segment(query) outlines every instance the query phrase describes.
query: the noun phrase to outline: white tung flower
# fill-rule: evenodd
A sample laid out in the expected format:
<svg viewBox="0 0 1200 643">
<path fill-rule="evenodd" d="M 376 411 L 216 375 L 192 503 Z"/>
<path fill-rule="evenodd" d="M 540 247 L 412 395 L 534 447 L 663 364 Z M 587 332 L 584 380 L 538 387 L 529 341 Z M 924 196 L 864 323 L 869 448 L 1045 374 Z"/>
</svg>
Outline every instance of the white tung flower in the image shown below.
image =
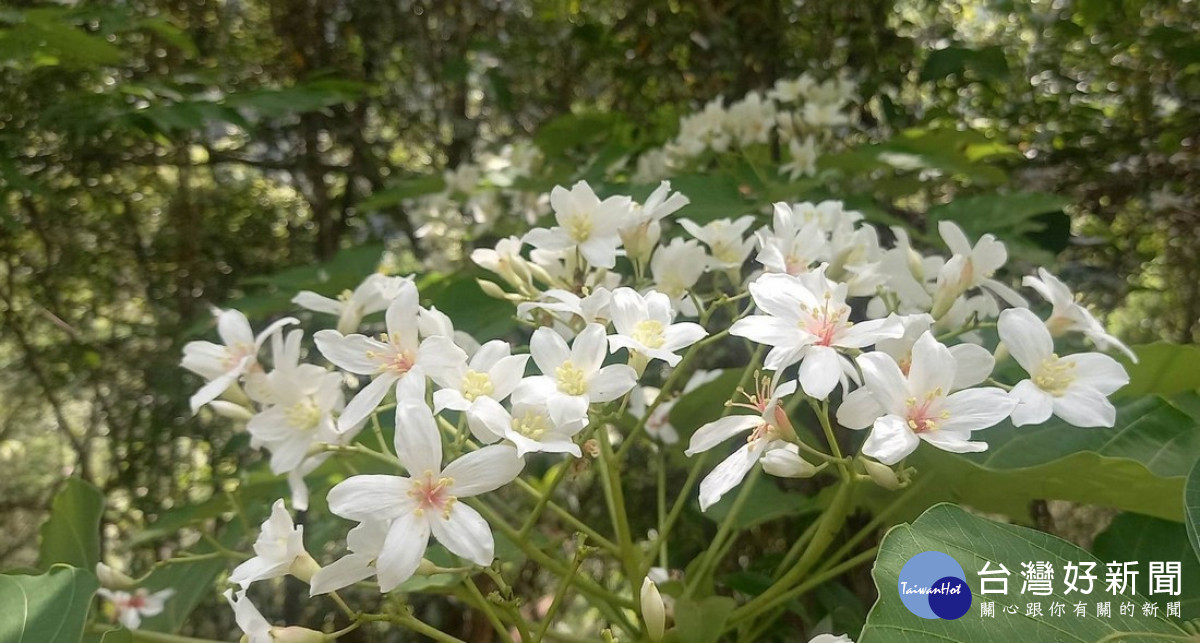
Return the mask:
<svg viewBox="0 0 1200 643">
<path fill-rule="evenodd" d="M 1000 314 L 998 325 L 999 337 L 1017 362 L 1032 377 L 1018 383 L 1010 392 L 1017 404 L 1012 413 L 1013 425 L 1019 426 L 1044 422 L 1053 414 L 1077 427 L 1113 427 L 1117 410 L 1106 397 L 1128 383 L 1129 378 L 1123 367 L 1114 359 L 1101 353 L 1084 353 L 1060 357 L 1054 353 L 1053 340 L 1049 331 L 1039 318 L 1028 309 L 1008 309 Z"/>
<path fill-rule="evenodd" d="M 344 403 L 342 375 L 311 364 L 304 364 L 293 370 L 274 374 L 279 376 L 272 379 L 274 404 L 249 419 L 246 427 L 252 438 L 252 445 L 265 447 L 272 452 L 270 464 L 273 473 L 280 474 L 294 470 L 301 465 L 314 445 L 337 442 L 342 437 L 337 431 L 333 415 Z"/>
<path fill-rule="evenodd" d="M 802 213 L 784 203 L 774 203 L 773 227 L 761 229 L 755 233 L 759 248 L 756 260 L 769 272 L 798 275 L 808 271 L 810 267 L 829 256 L 827 238 L 819 221 L 815 216 L 806 220 Z"/>
<path fill-rule="evenodd" d="M 205 378 L 208 382 L 190 398 L 191 409 L 194 414 L 203 406 L 213 401 L 233 385 L 257 363 L 258 352 L 265 340 L 286 325 L 299 323 L 297 319 L 289 317 L 274 322 L 256 336 L 244 314 L 238 310 L 215 310 L 218 333 L 224 344 L 217 344 L 206 341 L 192 341 L 185 345 L 182 367 Z"/>
<path fill-rule="evenodd" d="M 766 314 L 752 315 L 736 322 L 730 329 L 730 334 L 773 347 L 763 364 L 770 370 L 780 370 L 800 361 L 799 382 L 806 394 L 817 399 L 826 399 L 845 374 L 853 377 L 853 366 L 837 349 L 861 349 L 883 339 L 902 336 L 904 328 L 896 317 L 850 323 L 850 308 L 845 302 L 847 286 L 828 280 L 821 269 L 798 276 L 771 273 L 760 276 L 749 287 L 756 306 Z"/>
<path fill-rule="evenodd" d="M 910 365 L 906 374 L 891 356 L 877 351 L 861 355 L 857 360 L 865 378 L 863 388 L 869 395 L 869 400 L 861 396 L 852 401 L 848 398 L 837 411 L 839 424 L 854 429 L 874 427 L 862 448 L 862 453 L 889 465 L 895 464 L 915 450 L 921 439 L 945 451 L 962 452 L 986 451 L 987 443 L 970 441 L 972 431 L 992 426 L 1009 416 L 1016 403 L 1005 391 L 993 387 L 975 388 L 954 392 L 957 366 L 955 358 L 946 347 L 936 341 L 928 331 L 914 343 Z"/>
<path fill-rule="evenodd" d="M 780 166 L 779 173 L 787 175 L 793 182 L 803 176 L 811 177 L 816 175 L 817 171 L 816 165 L 819 154 L 817 148 L 816 139 L 810 134 L 801 141 L 798 137 L 794 137 L 787 143 L 791 161 Z"/>
<path fill-rule="evenodd" d="M 337 330 L 345 335 L 358 330 L 363 318 L 367 315 L 385 310 L 389 303 L 396 297 L 403 282 L 412 280 L 410 278 L 392 277 L 377 272 L 366 278 L 354 291 L 345 290 L 336 300 L 310 291 L 300 291 L 291 302 L 309 310 L 338 316 Z"/>
<path fill-rule="evenodd" d="M 295 525 L 281 498 L 273 504 L 270 517 L 262 524 L 260 533 L 254 545 L 255 556 L 242 563 L 232 571 L 229 578 L 230 582 L 246 588 L 253 582 L 281 577 L 290 574 L 307 582 L 316 568 L 316 564 L 303 546 L 303 525 Z"/>
<path fill-rule="evenodd" d="M 677 365 L 682 358 L 675 352 L 690 345 L 709 334 L 698 324 L 689 322 L 673 323 L 674 313 L 668 296 L 652 290 L 643 296 L 630 288 L 620 288 L 613 292 L 612 307 L 613 324 L 618 334 L 607 337 L 611 352 L 624 348 L 647 359 L 661 359 L 671 366 Z"/>
<path fill-rule="evenodd" d="M 688 233 L 708 246 L 712 259 L 709 267 L 725 270 L 739 269 L 755 246 L 754 237 L 742 238 L 755 219 L 748 215 L 735 220 L 719 219 L 702 226 L 688 219 L 678 219 L 680 223 Z"/>
<path fill-rule="evenodd" d="M 1028 303 L 1021 295 L 1008 286 L 992 278 L 995 272 L 1007 262 L 1007 251 L 1003 243 L 990 234 L 984 234 L 973 247 L 959 225 L 945 220 L 938 223 L 939 233 L 953 254 L 942 267 L 937 276 L 937 290 L 934 297 L 932 314 L 936 318 L 942 317 L 962 294 L 974 287 L 983 287 L 1014 307 L 1027 307 Z"/>
<path fill-rule="evenodd" d="M 704 273 L 708 270 L 710 261 L 709 255 L 697 241 L 673 238 L 668 245 L 658 247 L 651 260 L 650 267 L 655 284 L 655 289 L 665 294 L 670 298 L 672 306 L 686 316 L 694 316 L 698 314 L 696 304 L 690 295 L 692 289 Z"/>
<path fill-rule="evenodd" d="M 637 375 L 632 367 L 616 364 L 602 367 L 607 350 L 606 329 L 599 324 L 589 324 L 574 340 L 570 348 L 558 333 L 546 327 L 537 329 L 531 338 L 530 352 L 542 375 L 528 378 L 518 386 L 512 397 L 515 404 L 545 402 L 552 416 L 560 418 L 585 418 L 590 404 L 612 401 L 629 392 L 636 385 Z"/>
<path fill-rule="evenodd" d="M 747 408 L 756 413 L 749 415 L 730 415 L 704 425 L 693 434 L 685 454 L 690 457 L 713 448 L 732 437 L 747 431 L 752 431 L 746 442 L 714 468 L 700 484 L 699 498 L 702 512 L 720 500 L 722 496 L 740 483 L 758 461 L 772 449 L 785 445 L 784 438 L 794 436 L 794 430 L 785 412 L 779 405 L 780 399 L 796 392 L 796 381 L 791 381 L 776 387 L 774 379 L 762 378 L 754 395 L 746 394 L 747 402 L 731 405 Z"/>
<path fill-rule="evenodd" d="M 620 241 L 618 230 L 625 222 L 632 208 L 632 202 L 628 197 L 614 196 L 601 201 L 586 181 L 579 181 L 569 191 L 557 185 L 551 192 L 551 204 L 558 225 L 550 229 L 537 228 L 525 234 L 524 241 L 539 249 L 558 251 L 576 249 L 593 267 L 610 268 L 614 266 Z"/>
<path fill-rule="evenodd" d="M 493 340 L 481 346 L 470 359 L 469 363 L 463 363 L 439 373 L 434 378 L 441 388 L 433 393 L 435 414 L 447 408 L 457 411 L 465 411 L 470 415 L 476 402 L 484 398 L 502 401 L 510 395 L 524 376 L 528 355 L 511 355 L 511 346 L 503 340 Z"/>
<path fill-rule="evenodd" d="M 465 455 L 442 468 L 442 440 L 430 409 L 421 402 L 405 401 L 398 406 L 395 442 L 397 456 L 409 476 L 356 475 L 336 485 L 328 494 L 330 512 L 345 518 L 361 522 L 381 520 L 390 523 L 375 566 L 381 590 L 389 592 L 414 574 L 425 552 L 431 534 L 453 554 L 482 566 L 490 565 L 494 557 L 494 540 L 489 526 L 479 513 L 458 499 L 491 491 L 510 482 L 520 473 L 524 464 L 512 446 L 490 445 Z"/>
<path fill-rule="evenodd" d="M 1054 337 L 1070 331 L 1084 333 L 1100 350 L 1106 350 L 1110 346 L 1115 347 L 1129 357 L 1132 362 L 1137 363 L 1137 357 L 1129 347 L 1105 330 L 1103 326 L 1088 310 L 1078 303 L 1070 289 L 1060 280 L 1043 268 L 1038 268 L 1039 277 L 1027 276 L 1023 278 L 1023 285 L 1033 288 L 1048 302 L 1052 304 L 1052 313 L 1044 323 Z"/>
<path fill-rule="evenodd" d="M 586 427 L 586 417 L 555 415 L 545 403 L 518 402 L 513 404 L 511 412 L 506 410 L 495 400 L 485 398 L 480 400 L 473 415 L 469 417 L 473 434 L 484 443 L 505 439 L 516 447 L 518 456 L 523 457 L 530 452 L 568 453 L 576 457 L 581 457 L 580 448 L 573 441 L 573 437 Z M 565 411 L 565 407 L 556 407 L 559 412 Z"/>
<path fill-rule="evenodd" d="M 416 286 L 406 282 L 385 313 L 387 332 L 378 340 L 359 334 L 343 335 L 335 330 L 323 330 L 313 335 L 318 349 L 331 362 L 350 373 L 375 376 L 373 380 L 356 394 L 339 417 L 338 432 L 350 432 L 367 418 L 382 401 L 392 386 L 396 386 L 397 399 L 422 399 L 425 394 L 425 376 L 453 368 L 466 360 L 466 353 L 445 336 L 435 336 L 418 341 L 418 318 L 420 310 Z"/>
<path fill-rule="evenodd" d="M 328 640 L 323 633 L 298 626 L 278 627 L 271 626 L 246 595 L 245 589 L 236 593 L 231 590 L 226 590 L 223 595 L 234 611 L 236 624 L 245 634 L 242 640 L 248 643 L 323 643 Z"/>
<path fill-rule="evenodd" d="M 142 617 L 153 617 L 163 612 L 165 602 L 176 592 L 170 588 L 151 593 L 146 588 L 138 588 L 132 592 L 99 588 L 97 593 L 111 602 L 115 608 L 117 621 L 127 629 L 134 630 L 140 628 Z"/>
</svg>

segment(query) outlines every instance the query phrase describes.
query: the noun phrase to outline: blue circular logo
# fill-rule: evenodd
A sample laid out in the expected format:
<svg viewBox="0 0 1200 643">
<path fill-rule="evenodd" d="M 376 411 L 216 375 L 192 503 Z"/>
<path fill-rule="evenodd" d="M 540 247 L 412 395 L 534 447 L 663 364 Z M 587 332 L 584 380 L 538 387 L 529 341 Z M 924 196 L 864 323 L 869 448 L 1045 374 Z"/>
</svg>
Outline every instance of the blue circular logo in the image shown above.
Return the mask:
<svg viewBox="0 0 1200 643">
<path fill-rule="evenodd" d="M 899 575 L 898 589 L 902 602 L 909 611 L 921 618 L 955 620 L 965 615 L 972 605 L 972 593 L 965 580 L 965 574 L 960 564 L 949 555 L 936 551 L 928 551 L 913 556 L 906 562 Z"/>
</svg>

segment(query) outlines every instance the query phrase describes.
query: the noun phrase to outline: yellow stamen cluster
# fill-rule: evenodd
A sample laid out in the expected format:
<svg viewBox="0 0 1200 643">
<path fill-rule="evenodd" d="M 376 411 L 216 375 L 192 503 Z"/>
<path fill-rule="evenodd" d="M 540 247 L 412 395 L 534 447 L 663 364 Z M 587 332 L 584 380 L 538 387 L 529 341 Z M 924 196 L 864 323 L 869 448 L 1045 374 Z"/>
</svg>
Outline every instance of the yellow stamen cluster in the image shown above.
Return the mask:
<svg viewBox="0 0 1200 643">
<path fill-rule="evenodd" d="M 576 216 L 571 218 L 566 227 L 566 230 L 571 239 L 577 242 L 583 242 L 587 240 L 591 237 L 593 229 L 592 221 L 590 216 Z"/>
<path fill-rule="evenodd" d="M 569 395 L 584 395 L 587 391 L 587 383 L 585 373 L 568 359 L 555 369 L 555 378 L 557 382 L 559 391 Z"/>
<path fill-rule="evenodd" d="M 1057 354 L 1052 354 L 1043 360 L 1032 380 L 1037 387 L 1056 397 L 1063 395 L 1076 378 L 1075 361 L 1060 359 Z"/>
<path fill-rule="evenodd" d="M 632 335 L 633 339 L 649 349 L 657 349 L 662 347 L 665 341 L 663 324 L 657 320 L 647 319 L 641 321 L 636 324 Z"/>
<path fill-rule="evenodd" d="M 490 376 L 486 373 L 470 370 L 469 369 L 462 379 L 461 386 L 463 397 L 469 401 L 473 401 L 478 398 L 490 396 L 494 391 L 494 387 Z"/>
<path fill-rule="evenodd" d="M 414 478 L 408 495 L 416 501 L 417 506 L 414 510 L 414 514 L 419 517 L 428 509 L 440 510 L 443 518 L 448 519 L 453 505 L 457 500 L 456 496 L 450 495 L 445 491 L 454 484 L 454 479 L 447 477 L 440 477 L 435 483 L 432 471 L 425 471 L 421 478 Z"/>
<path fill-rule="evenodd" d="M 530 411 L 526 411 L 523 415 L 513 418 L 512 423 L 513 429 L 519 434 L 532 440 L 539 440 L 550 429 L 544 415 Z"/>
<path fill-rule="evenodd" d="M 288 407 L 285 411 L 285 417 L 291 427 L 302 431 L 306 431 L 314 428 L 319 424 L 323 414 L 320 408 L 309 398 Z"/>
</svg>

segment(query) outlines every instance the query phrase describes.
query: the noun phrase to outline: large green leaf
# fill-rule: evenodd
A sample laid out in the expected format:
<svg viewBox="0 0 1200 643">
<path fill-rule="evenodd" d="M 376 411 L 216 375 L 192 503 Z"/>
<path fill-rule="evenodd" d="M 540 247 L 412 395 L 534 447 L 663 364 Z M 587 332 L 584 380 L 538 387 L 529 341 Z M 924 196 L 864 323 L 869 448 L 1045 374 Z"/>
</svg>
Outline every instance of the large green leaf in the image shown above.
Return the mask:
<svg viewBox="0 0 1200 643">
<path fill-rule="evenodd" d="M 64 565 L 56 565 L 43 575 L 0 575 L 0 641 L 7 643 L 77 643 L 80 639 L 92 597 L 99 585 L 91 572 Z"/>
<path fill-rule="evenodd" d="M 1020 515 L 1030 499 L 1060 499 L 1109 506 L 1175 520 L 1183 519 L 1181 499 L 1185 479 L 1200 455 L 1200 427 L 1195 419 L 1160 397 L 1150 396 L 1125 401 L 1117 405 L 1117 422 L 1113 428 L 1075 428 L 1055 418 L 1041 425 L 1016 428 L 1007 422 L 977 434 L 990 445 L 983 453 L 955 455 L 923 446 L 911 460 L 923 475 L 933 475 L 936 479 L 925 485 L 921 503 L 947 499 L 991 511 Z"/>
<path fill-rule="evenodd" d="M 1186 528 L 1177 522 L 1131 513 L 1124 513 L 1117 516 L 1106 530 L 1097 536 L 1092 548 L 1092 553 L 1103 562 L 1113 561 L 1137 563 L 1139 588 L 1150 591 L 1149 567 L 1151 562 L 1180 562 L 1180 594 L 1169 598 L 1164 594 L 1155 594 L 1154 598 L 1181 602 L 1181 614 L 1192 616 L 1200 614 L 1200 586 L 1195 579 L 1200 579 L 1200 562 L 1193 553 Z"/>
<path fill-rule="evenodd" d="M 1200 516 L 1200 461 L 1198 461 L 1189 474 L 1185 485 L 1184 502 L 1185 525 L 1187 533 L 1195 555 L 1200 558 Z"/>
<path fill-rule="evenodd" d="M 50 516 L 41 529 L 38 564 L 39 568 L 45 569 L 54 564 L 62 563 L 89 570 L 93 569 L 100 558 L 100 523 L 104 507 L 104 495 L 92 485 L 81 479 L 73 477 L 67 479 L 52 501 Z"/>
<path fill-rule="evenodd" d="M 679 598 L 675 604 L 675 626 L 667 640 L 685 643 L 712 643 L 718 640 L 727 620 L 735 605 L 731 598 L 720 596 L 710 596 L 702 599 L 688 598 Z"/>
<path fill-rule="evenodd" d="M 1200 389 L 1200 368 L 1196 368 L 1200 360 L 1200 345 L 1182 345 L 1163 342 L 1156 343 L 1140 345 L 1133 348 L 1139 359 L 1138 364 L 1126 363 L 1125 366 L 1130 376 L 1130 383 L 1119 391 L 1119 396 L 1126 397 L 1149 395 L 1169 396 L 1181 392 L 1195 391 Z"/>
<path fill-rule="evenodd" d="M 1060 575 L 1066 563 L 1094 562 L 1101 571 L 1105 563 L 1069 542 L 1033 529 L 998 523 L 969 514 L 957 506 L 944 504 L 930 508 L 912 524 L 899 525 L 888 532 L 881 545 L 872 575 L 880 596 L 870 613 L 858 643 L 886 643 L 928 641 L 972 642 L 983 641 L 1098 641 L 1125 632 L 1132 633 L 1119 639 L 1124 643 L 1162 641 L 1156 634 L 1184 635 L 1184 631 L 1164 617 L 1141 616 L 1140 605 L 1151 601 L 1140 595 L 1113 596 L 1105 593 L 1102 579 L 1088 599 L 1077 593 L 1067 595 Z M 897 590 L 901 569 L 912 556 L 927 551 L 939 551 L 950 555 L 961 565 L 975 600 L 967 614 L 957 620 L 927 619 L 914 615 L 903 604 Z M 1078 602 L 1119 601 L 1130 599 L 1140 607 L 1133 616 L 1124 616 L 1115 608 L 1110 618 L 1096 618 L 1094 609 L 1087 609 L 1087 616 L 1076 616 L 1070 611 L 1064 616 L 1051 616 L 1047 606 L 1058 601 L 1069 607 Z M 1021 594 L 1021 562 L 1048 561 L 1056 571 L 1052 595 Z M 1007 594 L 981 594 L 978 572 L 988 563 L 993 570 L 1002 565 L 1010 571 Z M 994 617 L 981 617 L 980 605 L 984 596 L 997 607 Z M 1045 616 L 1025 616 L 1025 604 L 1041 601 Z M 1018 605 L 1019 614 L 1004 614 L 1002 606 Z"/>
</svg>

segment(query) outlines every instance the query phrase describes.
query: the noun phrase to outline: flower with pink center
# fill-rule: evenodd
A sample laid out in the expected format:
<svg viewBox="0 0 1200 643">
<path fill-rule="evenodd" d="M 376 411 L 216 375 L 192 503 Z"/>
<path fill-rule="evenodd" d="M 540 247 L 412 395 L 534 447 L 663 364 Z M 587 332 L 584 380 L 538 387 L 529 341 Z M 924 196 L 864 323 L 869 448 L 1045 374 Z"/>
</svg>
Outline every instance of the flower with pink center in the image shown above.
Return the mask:
<svg viewBox="0 0 1200 643">
<path fill-rule="evenodd" d="M 182 367 L 205 378 L 208 382 L 190 398 L 191 409 L 194 414 L 203 406 L 215 400 L 247 373 L 257 364 L 257 355 L 263 343 L 281 328 L 287 325 L 299 323 L 297 319 L 289 317 L 274 322 L 256 336 L 244 314 L 238 310 L 214 310 L 217 320 L 217 329 L 223 345 L 205 341 L 193 341 L 185 345 Z"/>
<path fill-rule="evenodd" d="M 796 382 L 792 381 L 776 386 L 777 374 L 775 378 L 765 377 L 758 381 L 754 394 L 743 393 L 747 402 L 727 403 L 727 405 L 751 410 L 754 414 L 726 416 L 700 427 L 693 435 L 685 454 L 689 457 L 708 450 L 736 435 L 750 431 L 745 443 L 714 468 L 701 483 L 699 496 L 702 512 L 714 504 L 726 493 L 738 485 L 761 458 L 773 448 L 782 446 L 796 435 L 785 411 L 779 405 L 780 399 L 792 394 L 798 389 Z"/>
<path fill-rule="evenodd" d="M 382 521 L 387 524 L 385 537 L 374 561 L 374 568 L 382 591 L 389 592 L 414 574 L 425 552 L 430 534 L 452 553 L 482 566 L 490 565 L 494 557 L 494 540 L 488 524 L 476 511 L 457 500 L 493 490 L 515 479 L 525 465 L 513 447 L 506 445 L 490 445 L 465 455 L 443 468 L 441 439 L 431 410 L 422 402 L 404 399 L 397 408 L 395 442 L 397 456 L 409 475 L 356 475 L 338 484 L 329 492 L 328 500 L 331 513 L 362 523 Z"/>
<path fill-rule="evenodd" d="M 927 331 L 912 345 L 910 366 L 906 375 L 892 356 L 876 351 L 860 356 L 857 361 L 863 373 L 864 386 L 849 395 L 838 410 L 837 417 L 840 424 L 852 429 L 873 428 L 861 452 L 889 465 L 895 464 L 914 451 L 922 440 L 944 450 L 954 452 L 975 452 L 987 450 L 987 443 L 971 441 L 971 432 L 992 426 L 1009 416 L 1016 404 L 1003 389 L 992 387 L 971 388 L 954 392 L 964 381 L 956 378 L 958 363 L 951 351 Z"/>
<path fill-rule="evenodd" d="M 385 312 L 387 332 L 377 339 L 358 334 L 345 335 L 335 330 L 323 330 L 316 333 L 314 339 L 320 352 L 335 365 L 354 374 L 374 376 L 372 381 L 360 390 L 346 406 L 338 420 L 338 432 L 345 433 L 351 431 L 367 418 L 380 404 L 394 384 L 398 399 L 424 399 L 426 387 L 425 377 L 451 370 L 467 360 L 466 353 L 446 336 L 431 336 L 422 341 L 418 337 L 420 308 L 416 286 L 406 280 Z"/>
<path fill-rule="evenodd" d="M 765 314 L 752 315 L 736 322 L 730 329 L 730 334 L 773 347 L 765 359 L 765 368 L 778 371 L 799 362 L 799 384 L 806 394 L 817 399 L 825 399 L 845 377 L 855 378 L 854 367 L 841 351 L 863 348 L 883 339 L 901 337 L 904 332 L 903 326 L 896 316 L 860 322 L 850 322 L 851 309 L 846 302 L 847 285 L 826 279 L 823 268 L 797 276 L 780 273 L 764 274 L 749 285 L 756 306 Z"/>
<path fill-rule="evenodd" d="M 142 618 L 158 615 L 163 611 L 165 601 L 175 594 L 175 590 L 170 588 L 151 593 L 146 588 L 138 588 L 132 592 L 100 588 L 97 593 L 111 602 L 115 609 L 117 621 L 130 631 L 139 628 Z"/>
</svg>

